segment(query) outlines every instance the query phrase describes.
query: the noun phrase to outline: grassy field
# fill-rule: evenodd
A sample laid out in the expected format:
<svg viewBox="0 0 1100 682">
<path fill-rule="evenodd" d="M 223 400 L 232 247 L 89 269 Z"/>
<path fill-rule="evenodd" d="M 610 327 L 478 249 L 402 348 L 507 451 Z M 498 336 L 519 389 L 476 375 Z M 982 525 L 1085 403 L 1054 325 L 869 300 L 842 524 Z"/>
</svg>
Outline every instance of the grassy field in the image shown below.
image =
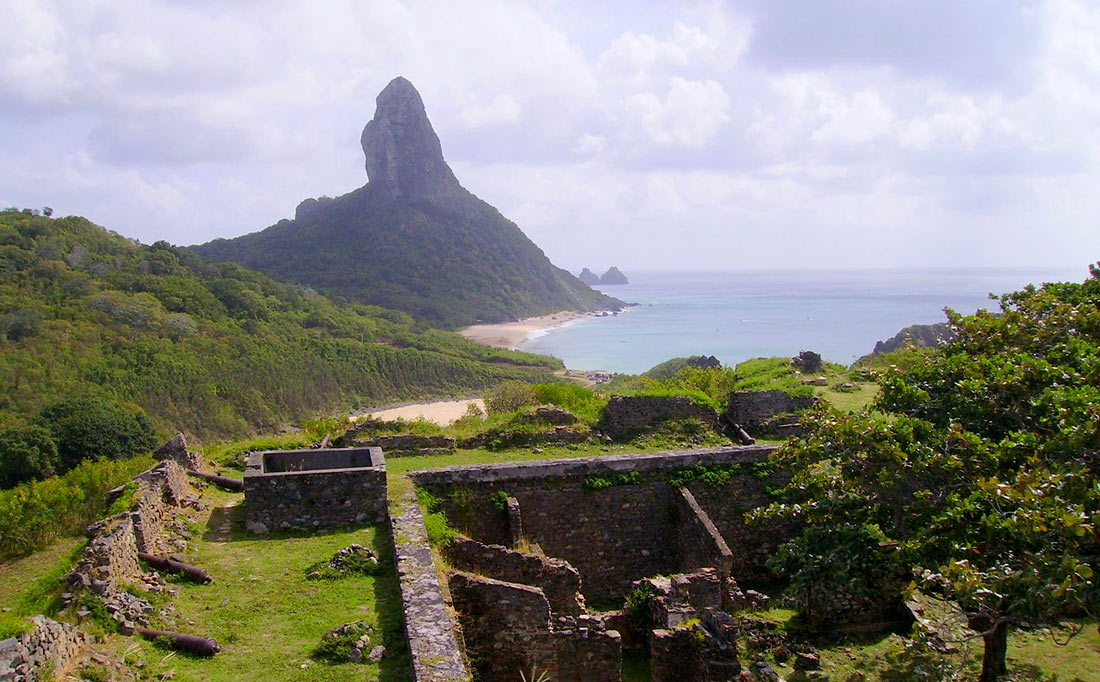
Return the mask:
<svg viewBox="0 0 1100 682">
<path fill-rule="evenodd" d="M 41 613 L 51 614 L 56 610 L 58 598 L 62 590 L 62 579 L 71 570 L 86 542 L 84 538 L 64 538 L 36 553 L 0 564 L 0 640 L 26 629 L 28 617 Z"/>
<path fill-rule="evenodd" d="M 224 649 L 211 660 L 170 653 L 147 641 L 111 636 L 112 648 L 132 662 L 143 661 L 143 678 L 188 681 L 217 681 L 372 680 L 395 682 L 412 679 L 403 638 L 402 609 L 387 524 L 307 535 L 293 534 L 251 535 L 244 530 L 242 496 L 208 489 L 204 496 L 212 508 L 199 522 L 185 556 L 188 562 L 206 568 L 215 579 L 210 585 L 179 584 L 180 594 L 174 601 L 179 631 L 215 637 Z M 328 630 L 361 619 L 377 630 L 371 644 L 384 643 L 388 653 L 379 664 L 330 664 L 314 659 L 313 650 Z M 331 558 L 336 551 L 354 542 L 374 549 L 387 569 L 379 576 L 352 576 L 334 580 L 307 580 L 305 570 L 310 564 Z"/>
</svg>

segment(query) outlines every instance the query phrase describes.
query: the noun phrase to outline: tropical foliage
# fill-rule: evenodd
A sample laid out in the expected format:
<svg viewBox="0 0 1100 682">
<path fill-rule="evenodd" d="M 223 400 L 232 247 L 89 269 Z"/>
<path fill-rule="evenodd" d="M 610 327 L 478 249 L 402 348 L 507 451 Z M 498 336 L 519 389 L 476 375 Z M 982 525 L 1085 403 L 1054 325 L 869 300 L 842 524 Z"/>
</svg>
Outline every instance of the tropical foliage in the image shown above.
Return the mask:
<svg viewBox="0 0 1100 682">
<path fill-rule="evenodd" d="M 810 421 L 808 434 L 780 450 L 778 462 L 796 472 L 783 497 L 763 515 L 803 523 L 803 529 L 776 559 L 775 567 L 789 577 L 796 591 L 841 589 L 868 595 L 898 592 L 904 578 L 959 602 L 985 640 L 982 680 L 992 680 L 1004 673 L 1008 628 L 1097 611 L 1100 599 L 1094 572 L 1100 567 L 1100 333 L 1100 268 L 1090 267 L 1091 277 L 1082 284 L 1062 283 L 1032 287 L 1000 297 L 1000 314 L 948 315 L 954 340 L 916 356 L 903 368 L 894 367 L 884 375 L 876 414 L 843 415 L 821 412 Z"/>
<path fill-rule="evenodd" d="M 393 399 L 472 392 L 508 379 L 532 380 L 561 365 L 554 359 L 484 347 L 447 332 L 425 328 L 403 313 L 355 303 L 336 303 L 305 287 L 283 284 L 230 263 L 208 264 L 193 252 L 160 242 L 147 247 L 113 234 L 79 217 L 52 218 L 12 210 L 0 212 L 0 335 L 0 425 L 22 424 L 45 407 L 64 398 L 89 397 L 140 406 L 155 426 L 211 437 L 247 434 L 327 411 Z"/>
</svg>

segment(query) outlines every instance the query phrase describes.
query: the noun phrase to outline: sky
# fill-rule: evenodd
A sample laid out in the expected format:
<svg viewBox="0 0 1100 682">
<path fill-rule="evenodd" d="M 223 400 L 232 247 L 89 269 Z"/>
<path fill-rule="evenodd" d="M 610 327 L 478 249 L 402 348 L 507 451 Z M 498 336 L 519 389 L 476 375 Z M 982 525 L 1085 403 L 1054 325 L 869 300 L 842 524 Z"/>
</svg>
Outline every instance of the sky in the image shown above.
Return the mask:
<svg viewBox="0 0 1100 682">
<path fill-rule="evenodd" d="M 1052 267 L 1082 272 L 1100 257 L 1100 0 L 731 0 L 727 2 L 498 1 L 284 0 L 5 0 L 6 36 L 0 47 L 0 206 L 52 207 L 57 215 L 81 215 L 130 238 L 187 245 L 254 232 L 292 215 L 301 199 L 347 193 L 367 182 L 359 139 L 379 91 L 398 74 L 411 80 L 421 94 L 447 160 L 464 186 L 514 220 L 559 266 L 648 270 L 969 266 Z"/>
</svg>

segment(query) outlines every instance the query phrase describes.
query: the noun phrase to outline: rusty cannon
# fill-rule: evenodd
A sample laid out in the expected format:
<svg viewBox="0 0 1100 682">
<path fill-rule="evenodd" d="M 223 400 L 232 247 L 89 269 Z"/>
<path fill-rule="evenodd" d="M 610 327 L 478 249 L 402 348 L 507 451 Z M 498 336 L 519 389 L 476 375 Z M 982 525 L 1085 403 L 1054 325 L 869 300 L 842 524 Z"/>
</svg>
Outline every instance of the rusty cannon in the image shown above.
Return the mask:
<svg viewBox="0 0 1100 682">
<path fill-rule="evenodd" d="M 144 552 L 139 552 L 138 557 L 146 562 L 155 569 L 167 571 L 176 574 L 183 575 L 196 582 L 201 583 L 208 583 L 212 582 L 212 578 L 206 570 L 181 562 L 166 557 L 162 557 Z"/>
<path fill-rule="evenodd" d="M 220 652 L 221 648 L 215 639 L 211 638 L 172 632 L 155 630 L 144 628 L 137 628 L 136 632 L 148 639 L 153 640 L 159 639 L 167 640 L 171 647 L 201 656 L 212 656 Z"/>
<path fill-rule="evenodd" d="M 242 480 L 233 478 L 220 476 L 203 472 L 188 470 L 188 474 L 209 482 L 223 489 L 234 492 L 244 492 L 244 483 Z"/>
</svg>

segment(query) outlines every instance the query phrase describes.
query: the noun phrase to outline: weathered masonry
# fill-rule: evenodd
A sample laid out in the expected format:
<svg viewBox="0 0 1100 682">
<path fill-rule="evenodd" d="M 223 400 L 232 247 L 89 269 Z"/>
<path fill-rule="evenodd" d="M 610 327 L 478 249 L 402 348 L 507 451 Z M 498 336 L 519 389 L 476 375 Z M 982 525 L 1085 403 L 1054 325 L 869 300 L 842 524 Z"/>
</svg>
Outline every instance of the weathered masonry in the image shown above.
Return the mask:
<svg viewBox="0 0 1100 682">
<path fill-rule="evenodd" d="M 263 533 L 275 530 L 303 530 L 371 523 L 381 523 L 387 520 L 387 490 L 383 453 L 379 447 L 362 448 L 316 449 L 256 452 L 249 455 L 244 476 L 246 515 L 249 531 Z"/>
<path fill-rule="evenodd" d="M 735 631 L 728 613 L 744 601 L 736 581 L 766 576 L 764 561 L 786 534 L 784 527 L 746 527 L 743 513 L 768 502 L 767 490 L 784 482 L 787 476 L 765 465 L 771 446 L 759 446 L 425 470 L 410 475 L 416 484 L 439 498 L 451 523 L 467 534 L 443 550 L 449 563 L 448 585 L 470 670 L 479 682 L 515 681 L 522 672 L 529 679 L 544 673 L 558 682 L 619 682 L 624 651 L 648 653 L 654 682 L 739 679 Z M 625 596 L 646 595 L 632 611 L 621 609 Z"/>
</svg>

